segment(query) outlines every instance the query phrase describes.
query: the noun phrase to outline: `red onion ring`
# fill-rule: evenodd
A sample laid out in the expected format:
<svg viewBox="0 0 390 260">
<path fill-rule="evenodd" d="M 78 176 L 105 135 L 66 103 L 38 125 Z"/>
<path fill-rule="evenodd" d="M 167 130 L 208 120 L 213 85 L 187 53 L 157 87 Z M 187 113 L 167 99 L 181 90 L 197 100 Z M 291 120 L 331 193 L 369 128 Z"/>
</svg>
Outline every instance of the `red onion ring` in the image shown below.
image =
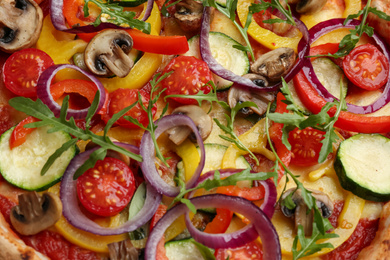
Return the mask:
<svg viewBox="0 0 390 260">
<path fill-rule="evenodd" d="M 255 205 L 249 201 L 240 197 L 228 196 L 220 194 L 214 194 L 197 197 L 190 200 L 196 208 L 205 208 L 210 207 L 225 208 L 244 215 L 252 224 L 252 228 L 247 227 L 237 232 L 226 234 L 226 237 L 232 237 L 238 234 L 242 239 L 236 239 L 236 243 L 231 247 L 239 247 L 253 240 L 252 231 L 255 230 L 261 238 L 263 246 L 263 258 L 269 260 L 281 259 L 281 252 L 279 238 L 275 229 L 268 217 Z M 145 259 L 156 259 L 156 248 L 165 231 L 173 222 L 177 217 L 183 214 L 188 215 L 189 209 L 185 204 L 178 204 L 166 213 L 157 223 L 150 234 L 145 250 Z M 222 240 L 216 241 L 210 233 L 209 244 L 218 245 L 226 245 L 229 241 Z M 194 240 L 198 240 L 195 236 Z"/>
<path fill-rule="evenodd" d="M 321 36 L 334 30 L 342 28 L 354 28 L 362 22 L 355 20 L 349 20 L 346 25 L 342 25 L 345 20 L 346 19 L 339 18 L 333 19 L 322 22 L 314 26 L 309 30 L 310 36 L 310 45 L 315 41 Z M 360 106 L 348 103 L 347 102 L 348 111 L 357 114 L 365 114 L 372 113 L 378 110 L 390 102 L 390 81 L 387 81 L 383 92 L 379 98 L 371 104 L 366 106 Z M 311 84 L 324 99 L 328 102 L 333 102 L 334 99 L 339 100 L 331 94 L 322 84 L 318 79 L 315 73 L 311 63 L 310 58 L 304 61 L 304 65 L 302 69 L 307 79 Z M 381 38 L 381 37 L 374 32 L 373 37 L 372 37 L 376 43 L 381 49 L 386 58 L 390 61 L 390 52 L 385 42 Z M 389 79 L 390 77 L 390 70 L 389 72 Z"/>
<path fill-rule="evenodd" d="M 265 191 L 264 200 L 260 208 L 267 216 L 267 217 L 271 219 L 273 215 L 275 210 L 275 206 L 277 198 L 277 191 L 274 182 L 271 181 L 273 180 L 266 179 L 268 180 L 260 181 L 256 181 L 264 187 Z M 219 170 L 220 176 L 220 178 L 225 178 L 242 171 L 244 169 L 221 169 Z M 207 179 L 213 179 L 215 171 L 210 171 L 201 175 L 198 179 L 194 186 L 196 187 L 197 185 L 201 183 Z M 196 191 L 193 191 L 188 194 L 188 198 L 192 198 L 194 195 Z M 251 171 L 251 173 L 256 173 L 253 171 Z"/>
<path fill-rule="evenodd" d="M 79 206 L 77 195 L 76 186 L 77 180 L 73 180 L 73 176 L 76 170 L 89 158 L 90 154 L 98 148 L 94 148 L 77 155 L 72 159 L 65 172 L 62 179 L 60 189 L 60 198 L 63 204 L 63 214 L 69 223 L 77 228 L 94 234 L 103 236 L 123 234 L 124 233 L 133 231 L 148 222 L 153 216 L 161 201 L 161 195 L 156 192 L 151 185 L 147 183 L 146 198 L 144 206 L 133 218 L 117 228 L 108 228 L 102 227 L 84 215 Z M 134 153 L 138 153 L 138 148 L 129 144 L 114 142 L 115 144 L 124 148 Z"/>
<path fill-rule="evenodd" d="M 91 25 L 81 26 L 70 28 L 68 28 L 65 17 L 63 13 L 63 4 L 64 6 L 63 0 L 51 0 L 50 7 L 50 15 L 52 23 L 55 29 L 69 33 L 75 33 L 73 34 L 82 33 L 91 33 L 101 31 L 101 30 L 110 28 L 117 29 L 129 29 L 132 27 L 123 27 L 110 23 L 101 22 L 98 26 Z M 153 8 L 154 0 L 148 0 L 147 6 L 145 12 L 145 14 L 141 21 L 146 21 L 149 17 Z"/>
<path fill-rule="evenodd" d="M 162 179 L 155 166 L 155 148 L 151 136 L 149 132 L 145 132 L 141 140 L 140 150 L 140 154 L 143 158 L 143 162 L 141 164 L 141 168 L 144 176 L 153 187 L 160 193 L 170 197 L 174 197 L 178 195 L 180 191 L 179 187 L 173 186 L 167 183 Z M 176 126 L 183 125 L 190 127 L 195 135 L 201 153 L 198 167 L 190 180 L 186 184 L 186 189 L 192 188 L 200 175 L 205 163 L 205 153 L 203 141 L 195 124 L 188 116 L 176 114 L 177 115 L 171 115 L 165 116 L 156 122 L 157 126 L 155 133 L 156 140 L 164 131 Z"/>
<path fill-rule="evenodd" d="M 201 27 L 200 38 L 199 40 L 200 52 L 202 58 L 208 65 L 211 71 L 222 78 L 233 82 L 239 86 L 256 90 L 269 92 L 273 91 L 277 91 L 281 85 L 281 81 L 272 86 L 265 87 L 261 87 L 255 84 L 250 80 L 236 74 L 231 71 L 224 68 L 212 55 L 209 42 L 210 21 L 211 7 L 204 7 Z M 303 36 L 298 46 L 298 59 L 296 63 L 293 67 L 288 73 L 285 77 L 286 82 L 288 82 L 302 69 L 303 63 L 307 58 L 310 49 L 309 40 L 309 33 L 307 28 L 305 24 L 298 19 L 293 17 L 297 27 L 301 32 Z"/>
<path fill-rule="evenodd" d="M 43 72 L 39 78 L 37 85 L 37 97 L 52 110 L 55 115 L 58 116 L 61 110 L 61 106 L 57 103 L 56 103 L 51 94 L 50 89 L 51 84 L 54 77 L 57 72 L 63 69 L 68 68 L 74 69 L 80 72 L 84 75 L 88 77 L 96 86 L 100 93 L 100 97 L 98 106 L 96 111 L 100 111 L 103 107 L 106 99 L 106 92 L 101 82 L 92 74 L 83 70 L 75 65 L 67 64 L 61 64 L 59 65 L 54 65 L 50 67 Z M 83 119 L 87 116 L 89 107 L 82 109 L 78 110 L 72 109 L 68 109 L 67 117 L 74 117 L 74 119 Z"/>
</svg>

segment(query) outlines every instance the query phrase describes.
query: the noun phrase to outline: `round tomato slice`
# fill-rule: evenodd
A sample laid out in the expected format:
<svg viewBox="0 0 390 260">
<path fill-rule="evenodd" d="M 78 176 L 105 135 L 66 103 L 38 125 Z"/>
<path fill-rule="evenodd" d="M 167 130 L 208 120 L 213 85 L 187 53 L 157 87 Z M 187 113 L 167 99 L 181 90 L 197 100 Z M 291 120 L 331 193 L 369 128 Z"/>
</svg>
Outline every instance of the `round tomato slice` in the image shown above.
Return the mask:
<svg viewBox="0 0 390 260">
<path fill-rule="evenodd" d="M 255 259 L 258 260 L 262 260 L 263 258 L 263 252 L 261 246 L 256 240 L 255 240 L 243 246 L 235 248 L 219 249 L 216 250 L 215 253 L 216 260 L 227 260 L 225 259 L 234 260 L 251 260 Z"/>
<path fill-rule="evenodd" d="M 132 198 L 135 188 L 135 180 L 131 169 L 122 161 L 111 157 L 107 157 L 103 160 L 98 160 L 94 167 L 88 170 L 77 179 L 77 194 L 82 205 L 89 211 L 100 216 L 112 216 L 118 213 L 126 207 Z"/>
<path fill-rule="evenodd" d="M 38 79 L 42 72 L 54 64 L 53 60 L 49 55 L 42 51 L 37 49 L 29 48 L 14 52 L 6 61 L 3 68 L 3 80 L 6 87 L 12 92 L 17 95 L 27 97 L 36 97 L 36 88 Z"/>
<path fill-rule="evenodd" d="M 201 91 L 206 94 L 211 91 L 211 87 L 206 83 L 212 80 L 212 75 L 207 65 L 204 61 L 198 59 L 192 56 L 178 56 L 171 61 L 165 68 L 162 74 L 163 75 L 172 71 L 170 75 L 161 81 L 163 88 L 166 88 L 166 95 L 192 95 L 196 94 Z M 172 99 L 180 103 L 185 104 L 197 104 L 196 100 L 192 99 L 176 97 L 172 97 Z"/>
<path fill-rule="evenodd" d="M 387 82 L 389 70 L 389 62 L 385 56 L 378 49 L 378 48 L 371 44 L 365 44 L 359 46 L 355 48 L 347 55 L 343 61 L 344 72 L 350 81 L 359 87 L 368 90 L 375 90 L 380 88 Z"/>
<path fill-rule="evenodd" d="M 297 128 L 293 130 L 289 133 L 289 136 L 288 140 L 291 145 L 291 164 L 301 166 L 309 166 L 317 164 L 322 145 L 321 141 L 324 139 L 325 132 L 311 128 L 312 127 L 308 127 L 301 130 Z"/>
<path fill-rule="evenodd" d="M 145 107 L 147 107 L 150 98 L 150 94 L 142 89 L 141 90 L 135 89 L 118 89 L 111 93 L 110 94 L 110 99 L 109 101 L 107 115 L 103 117 L 106 122 L 115 114 L 138 101 L 138 95 L 142 96 L 142 101 Z M 135 119 L 145 127 L 147 127 L 149 121 L 147 112 L 143 110 L 140 104 L 138 103 L 125 114 L 125 116 L 129 116 Z M 121 126 L 129 128 L 138 128 L 138 126 L 134 124 L 122 117 L 115 123 Z M 152 109 L 152 115 L 154 116 L 157 110 L 156 104 Z"/>
</svg>

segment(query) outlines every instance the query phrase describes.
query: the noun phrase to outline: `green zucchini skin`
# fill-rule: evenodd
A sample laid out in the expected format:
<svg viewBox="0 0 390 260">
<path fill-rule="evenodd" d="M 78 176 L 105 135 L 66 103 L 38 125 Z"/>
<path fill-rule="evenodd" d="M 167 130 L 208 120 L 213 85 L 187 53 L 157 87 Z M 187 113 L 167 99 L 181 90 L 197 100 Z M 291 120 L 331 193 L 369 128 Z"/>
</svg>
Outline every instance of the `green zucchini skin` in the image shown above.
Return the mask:
<svg viewBox="0 0 390 260">
<path fill-rule="evenodd" d="M 0 172 L 4 179 L 11 184 L 24 190 L 37 191 L 42 191 L 47 189 L 58 182 L 59 182 L 71 159 L 77 154 L 78 150 L 75 145 L 70 148 L 61 155 L 53 164 L 43 177 L 40 172 L 47 159 L 63 144 L 72 138 L 68 133 L 61 131 L 51 133 L 47 133 L 49 127 L 40 127 L 30 133 L 23 144 L 10 150 L 9 145 L 10 137 L 15 127 L 13 127 L 0 136 Z"/>
<path fill-rule="evenodd" d="M 334 169 L 343 188 L 364 199 L 377 202 L 382 202 L 390 200 L 390 167 L 390 139 L 378 134 L 358 134 L 343 141 L 340 145 L 334 164 Z"/>
</svg>

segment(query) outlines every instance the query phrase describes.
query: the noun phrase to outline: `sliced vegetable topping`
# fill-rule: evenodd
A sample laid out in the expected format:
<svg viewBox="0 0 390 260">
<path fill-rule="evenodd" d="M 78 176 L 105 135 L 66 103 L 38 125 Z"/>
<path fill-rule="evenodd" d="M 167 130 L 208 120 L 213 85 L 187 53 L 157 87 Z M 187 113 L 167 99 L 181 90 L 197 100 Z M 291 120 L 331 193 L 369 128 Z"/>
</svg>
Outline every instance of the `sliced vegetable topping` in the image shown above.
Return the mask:
<svg viewBox="0 0 390 260">
<path fill-rule="evenodd" d="M 387 82 L 389 74 L 389 62 L 387 58 L 378 50 L 378 48 L 371 44 L 365 44 L 359 46 L 355 48 L 345 57 L 343 61 L 343 65 L 344 71 L 349 80 L 359 87 L 368 90 L 375 90 L 380 88 Z"/>
<path fill-rule="evenodd" d="M 207 83 L 213 80 L 212 75 L 207 65 L 204 61 L 198 59 L 192 56 L 180 56 L 173 59 L 164 69 L 163 74 L 173 71 L 174 72 L 160 82 L 165 89 L 166 87 L 166 95 L 192 95 L 196 94 L 200 91 L 206 94 L 211 91 L 211 87 Z M 178 102 L 185 104 L 197 104 L 197 101 L 193 99 L 174 97 L 170 97 Z"/>
<path fill-rule="evenodd" d="M 135 180 L 132 171 L 125 163 L 118 159 L 107 157 L 103 160 L 98 160 L 94 167 L 90 169 L 78 178 L 77 183 L 77 194 L 83 206 L 91 212 L 97 215 L 104 216 L 112 216 L 120 212 L 123 208 L 127 206 L 131 199 L 135 190 Z"/>
<path fill-rule="evenodd" d="M 12 132 L 9 142 L 10 144 L 10 148 L 11 150 L 16 147 L 22 145 L 26 140 L 27 135 L 31 133 L 36 128 L 25 128 L 24 126 L 29 123 L 37 122 L 38 120 L 33 117 L 30 116 L 23 120 L 16 126 Z"/>
<path fill-rule="evenodd" d="M 52 58 L 47 54 L 41 50 L 29 48 L 30 49 L 24 49 L 14 53 L 7 59 L 4 65 L 2 73 L 2 77 L 5 85 L 10 91 L 17 95 L 27 97 L 36 97 L 37 93 L 37 85 L 39 76 L 50 66 L 54 65 Z"/>
</svg>

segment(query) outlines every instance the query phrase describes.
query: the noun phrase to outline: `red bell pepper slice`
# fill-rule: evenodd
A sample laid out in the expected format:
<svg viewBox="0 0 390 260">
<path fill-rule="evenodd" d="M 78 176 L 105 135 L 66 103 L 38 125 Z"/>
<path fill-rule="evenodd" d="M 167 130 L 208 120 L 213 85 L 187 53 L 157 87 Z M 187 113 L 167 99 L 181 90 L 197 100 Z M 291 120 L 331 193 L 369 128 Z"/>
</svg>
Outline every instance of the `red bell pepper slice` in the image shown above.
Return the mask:
<svg viewBox="0 0 390 260">
<path fill-rule="evenodd" d="M 20 122 L 15 128 L 11 134 L 9 142 L 11 150 L 16 147 L 22 145 L 26 140 L 27 135 L 34 131 L 37 128 L 25 128 L 24 126 L 27 124 L 39 121 L 39 120 L 31 116 L 29 116 Z"/>
<path fill-rule="evenodd" d="M 150 226 L 150 230 L 152 230 L 156 224 L 166 212 L 167 210 L 167 206 L 162 204 L 160 204 L 156 212 L 152 218 L 151 221 Z M 157 246 L 156 256 L 156 260 L 169 260 L 167 256 L 166 257 L 166 252 L 164 244 L 165 244 L 165 235 L 164 235 L 159 242 Z"/>
<path fill-rule="evenodd" d="M 233 216 L 233 212 L 227 209 L 219 208 L 216 209 L 216 214 L 212 221 L 207 224 L 205 229 L 204 232 L 214 234 L 223 233 L 226 231 L 230 224 L 231 220 Z"/>
<path fill-rule="evenodd" d="M 346 131 L 365 133 L 383 133 L 390 132 L 390 116 L 375 116 L 356 114 L 346 111 L 341 111 L 338 119 L 334 125 Z M 293 78 L 295 89 L 302 103 L 313 113 L 319 113 L 322 107 L 327 103 L 310 83 L 302 71 L 301 71 Z M 329 53 L 329 44 L 315 46 L 310 49 L 310 55 Z M 328 112 L 331 117 L 337 112 L 335 106 Z"/>
</svg>

